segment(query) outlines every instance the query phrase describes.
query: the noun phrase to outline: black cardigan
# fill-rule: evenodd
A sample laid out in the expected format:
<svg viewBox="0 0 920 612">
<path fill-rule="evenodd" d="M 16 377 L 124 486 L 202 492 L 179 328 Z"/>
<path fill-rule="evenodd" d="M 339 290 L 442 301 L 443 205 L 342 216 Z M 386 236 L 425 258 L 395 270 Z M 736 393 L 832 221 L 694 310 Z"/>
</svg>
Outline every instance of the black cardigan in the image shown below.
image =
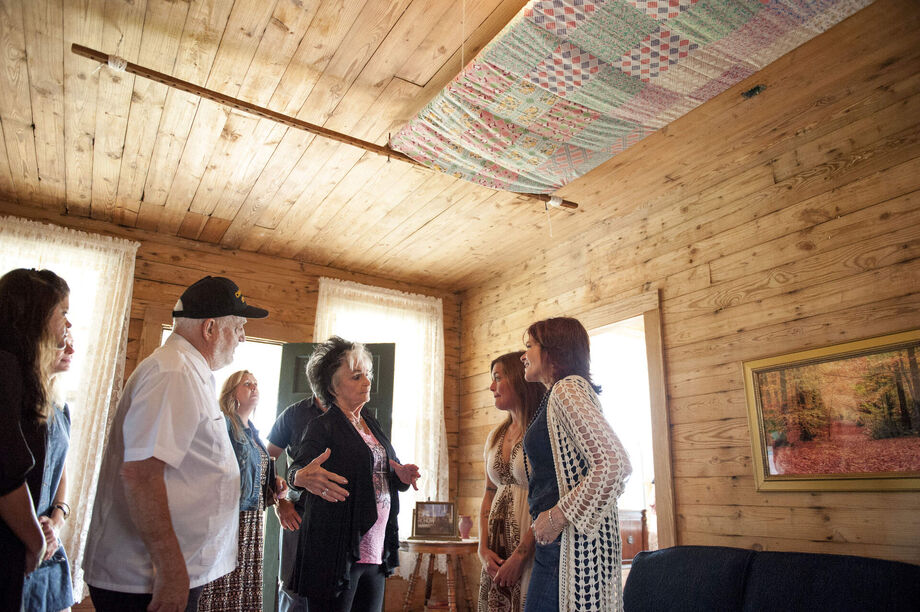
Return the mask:
<svg viewBox="0 0 920 612">
<path fill-rule="evenodd" d="M 291 586 L 299 595 L 322 599 L 333 599 L 347 589 L 351 567 L 360 557 L 360 540 L 377 520 L 376 497 L 373 484 L 373 456 L 368 446 L 341 410 L 335 405 L 310 423 L 300 443 L 294 448 L 288 481 L 293 484 L 295 471 L 305 466 L 329 447 L 331 454 L 322 467 L 346 478 L 349 495 L 343 502 L 329 502 L 320 496 L 307 492 Z M 408 485 L 401 482 L 395 472 L 389 469 L 390 511 L 385 533 L 382 561 L 387 576 L 399 565 L 397 516 L 399 511 L 398 491 L 407 491 Z M 365 422 L 376 439 L 386 450 L 388 460 L 398 460 L 390 442 L 375 419 L 364 414 Z"/>
</svg>

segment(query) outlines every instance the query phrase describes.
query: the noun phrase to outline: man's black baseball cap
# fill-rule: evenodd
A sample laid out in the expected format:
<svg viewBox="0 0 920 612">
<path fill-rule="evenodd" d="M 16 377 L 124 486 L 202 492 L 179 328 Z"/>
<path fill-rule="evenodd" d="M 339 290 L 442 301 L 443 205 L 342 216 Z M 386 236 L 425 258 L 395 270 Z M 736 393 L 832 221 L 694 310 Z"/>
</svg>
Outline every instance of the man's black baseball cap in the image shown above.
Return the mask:
<svg viewBox="0 0 920 612">
<path fill-rule="evenodd" d="M 176 304 L 172 313 L 173 317 L 197 319 L 215 318 L 232 315 L 249 318 L 264 318 L 268 316 L 267 310 L 247 304 L 245 298 L 237 285 L 230 279 L 223 277 L 206 276 L 187 288 Z"/>
</svg>

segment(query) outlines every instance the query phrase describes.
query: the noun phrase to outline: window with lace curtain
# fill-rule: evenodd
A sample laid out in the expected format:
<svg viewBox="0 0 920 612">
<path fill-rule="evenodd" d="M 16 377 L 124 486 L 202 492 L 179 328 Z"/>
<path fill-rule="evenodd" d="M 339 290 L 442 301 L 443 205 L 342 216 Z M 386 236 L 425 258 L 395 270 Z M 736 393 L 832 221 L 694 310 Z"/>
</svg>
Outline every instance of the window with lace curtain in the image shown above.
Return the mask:
<svg viewBox="0 0 920 612">
<path fill-rule="evenodd" d="M 320 277 L 314 340 L 321 343 L 334 334 L 353 341 L 396 343 L 394 383 L 392 444 L 402 462 L 418 464 L 421 474 L 417 492 L 412 489 L 400 495 L 399 529 L 402 538 L 411 535 L 412 512 L 416 500 L 448 501 L 448 463 L 446 430 L 444 416 L 444 342 L 442 301 L 437 298 Z M 411 563 L 401 562 L 401 570 L 410 567 Z"/>
<path fill-rule="evenodd" d="M 106 436 L 122 383 L 137 243 L 12 217 L 1 217 L 0 222 L 0 275 L 17 268 L 48 268 L 66 280 L 70 288 L 70 318 L 75 347 L 72 369 L 62 379 L 64 398 L 71 410 L 71 440 L 67 458 L 68 500 L 73 512 L 61 531 L 60 536 L 71 563 L 75 595 L 79 599 L 83 594 L 82 568 L 83 550 L 93 504 L 99 467 Z"/>
</svg>

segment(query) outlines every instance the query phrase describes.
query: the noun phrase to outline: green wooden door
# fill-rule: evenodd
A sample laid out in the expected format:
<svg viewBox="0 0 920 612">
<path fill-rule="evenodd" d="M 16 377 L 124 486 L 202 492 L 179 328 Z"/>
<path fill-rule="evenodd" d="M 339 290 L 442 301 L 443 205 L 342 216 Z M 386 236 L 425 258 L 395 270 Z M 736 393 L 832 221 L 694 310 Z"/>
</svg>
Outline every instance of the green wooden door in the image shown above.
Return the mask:
<svg viewBox="0 0 920 612">
<path fill-rule="evenodd" d="M 391 438 L 394 379 L 395 355 L 395 343 L 375 343 L 366 345 L 373 358 L 373 374 L 372 385 L 369 402 L 365 406 L 364 410 L 377 419 L 387 437 Z"/>
<path fill-rule="evenodd" d="M 364 408 L 379 421 L 386 435 L 390 436 L 392 424 L 393 386 L 395 359 L 395 343 L 366 344 L 373 357 L 373 377 L 370 401 Z M 287 343 L 282 348 L 276 417 L 288 406 L 313 395 L 305 371 L 305 367 L 315 347 L 316 343 Z M 277 608 L 277 591 L 280 580 L 280 550 L 281 526 L 273 510 L 266 512 L 265 519 L 263 570 L 263 611 L 275 612 Z M 288 464 L 287 454 L 283 453 L 276 461 L 276 473 L 283 477 L 286 473 Z"/>
</svg>

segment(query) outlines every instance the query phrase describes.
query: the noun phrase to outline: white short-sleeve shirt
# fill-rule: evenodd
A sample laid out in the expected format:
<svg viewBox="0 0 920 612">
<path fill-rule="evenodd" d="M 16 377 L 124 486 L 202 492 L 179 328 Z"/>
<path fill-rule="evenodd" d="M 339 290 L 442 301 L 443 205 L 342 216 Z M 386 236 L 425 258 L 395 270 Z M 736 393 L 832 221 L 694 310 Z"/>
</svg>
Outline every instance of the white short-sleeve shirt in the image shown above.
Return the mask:
<svg viewBox="0 0 920 612">
<path fill-rule="evenodd" d="M 140 364 L 127 382 L 115 416 L 102 464 L 84 560 L 85 580 L 94 587 L 129 593 L 152 593 L 154 572 L 151 558 L 129 515 L 120 471 L 124 462 L 156 458 L 166 463 L 164 474 L 171 520 L 187 566 L 191 588 L 203 585 L 233 570 L 236 565 L 239 515 L 240 479 L 238 466 L 217 401 L 214 378 L 205 359 L 187 340 L 173 333 L 162 346 Z"/>
</svg>

